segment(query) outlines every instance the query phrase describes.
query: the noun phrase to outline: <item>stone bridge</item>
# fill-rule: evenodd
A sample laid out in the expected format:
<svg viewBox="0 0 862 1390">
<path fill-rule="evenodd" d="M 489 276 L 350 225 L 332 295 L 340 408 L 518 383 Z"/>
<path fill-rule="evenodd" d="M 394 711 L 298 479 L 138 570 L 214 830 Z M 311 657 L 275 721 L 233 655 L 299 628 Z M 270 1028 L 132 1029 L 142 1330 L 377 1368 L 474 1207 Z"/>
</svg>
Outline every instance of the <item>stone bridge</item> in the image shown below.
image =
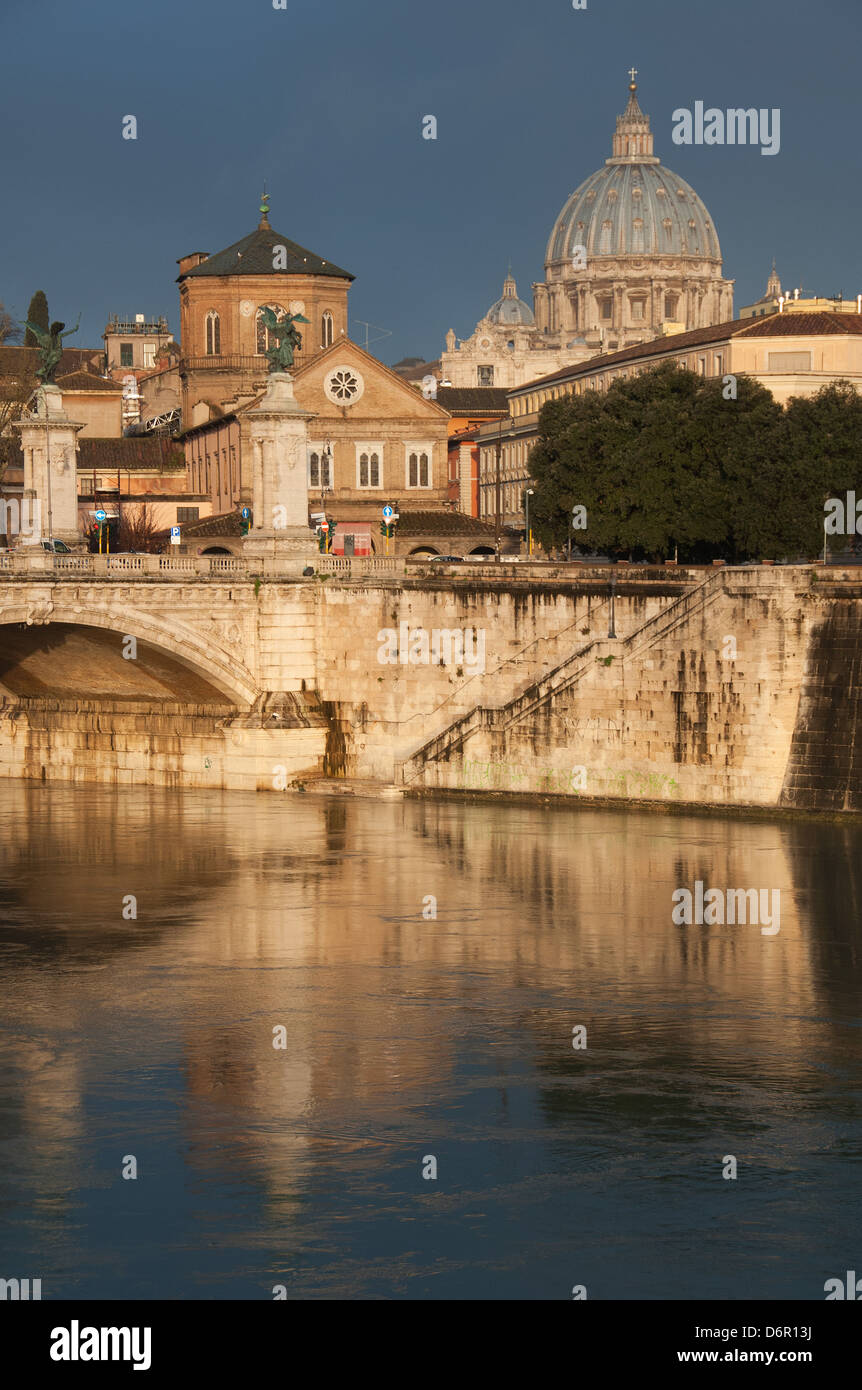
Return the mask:
<svg viewBox="0 0 862 1390">
<path fill-rule="evenodd" d="M 432 789 L 727 805 L 805 805 L 852 811 L 862 806 L 862 756 L 854 753 L 862 652 L 862 589 L 854 572 L 808 567 L 598 567 L 533 564 L 418 565 L 382 556 L 370 560 L 213 557 L 53 555 L 41 552 L 0 555 L 0 776 L 275 791 L 325 777 L 399 786 L 411 792 Z"/>
</svg>

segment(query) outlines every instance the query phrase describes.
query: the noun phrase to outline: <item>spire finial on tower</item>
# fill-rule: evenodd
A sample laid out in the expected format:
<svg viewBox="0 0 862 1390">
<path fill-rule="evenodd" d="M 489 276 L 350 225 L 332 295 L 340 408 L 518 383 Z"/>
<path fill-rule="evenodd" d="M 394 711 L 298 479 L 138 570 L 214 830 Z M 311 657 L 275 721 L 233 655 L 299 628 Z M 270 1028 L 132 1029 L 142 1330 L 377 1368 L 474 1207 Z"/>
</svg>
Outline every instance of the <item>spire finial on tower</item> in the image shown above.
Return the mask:
<svg viewBox="0 0 862 1390">
<path fill-rule="evenodd" d="M 259 225 L 259 229 L 269 229 L 270 225 L 268 220 L 269 204 L 270 196 L 266 190 L 266 181 L 264 181 L 264 191 L 261 196 L 260 211 L 262 215 Z"/>
<path fill-rule="evenodd" d="M 651 132 L 649 117 L 641 110 L 637 97 L 637 85 L 634 80 L 638 73 L 637 68 L 633 66 L 629 70 L 631 81 L 629 85 L 629 97 L 625 112 L 617 118 L 616 131 L 613 139 L 612 156 L 608 163 L 627 162 L 631 163 L 644 162 L 656 164 L 660 162 L 653 152 L 653 136 Z"/>
</svg>

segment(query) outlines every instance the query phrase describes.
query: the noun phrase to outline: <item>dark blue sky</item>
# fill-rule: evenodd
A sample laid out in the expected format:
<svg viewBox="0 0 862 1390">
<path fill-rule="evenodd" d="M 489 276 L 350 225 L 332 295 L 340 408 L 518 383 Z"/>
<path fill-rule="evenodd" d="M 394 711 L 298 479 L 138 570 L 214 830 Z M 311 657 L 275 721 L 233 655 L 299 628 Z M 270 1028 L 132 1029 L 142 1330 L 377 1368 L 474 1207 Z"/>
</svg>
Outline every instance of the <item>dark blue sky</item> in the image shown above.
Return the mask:
<svg viewBox="0 0 862 1390">
<path fill-rule="evenodd" d="M 510 258 L 524 299 L 540 277 L 549 229 L 570 192 L 608 157 L 616 114 L 625 108 L 628 67 L 638 67 L 639 100 L 652 119 L 657 155 L 694 186 L 712 213 L 738 306 L 762 294 L 773 254 L 784 285 L 826 294 L 859 292 L 861 0 L 652 0 L 589 0 L 586 12 L 563 0 L 289 0 L 286 11 L 275 11 L 270 0 L 75 0 L 1 0 L 0 187 L 2 194 L 0 301 L 22 316 L 35 288 L 45 288 L 52 314 L 83 326 L 73 343 L 98 346 L 108 313 L 165 313 L 178 332 L 177 258 L 193 250 L 217 251 L 254 229 L 263 178 L 269 183 L 273 227 L 354 273 L 350 335 L 363 342 L 361 319 L 393 332 L 371 347 L 387 363 L 409 354 L 435 356 L 450 325 L 463 337 L 497 296 Z M 773 158 L 748 147 L 677 147 L 671 141 L 671 112 L 701 100 L 709 106 L 781 108 L 781 151 Z M 438 117 L 438 141 L 421 139 L 422 116 Z M 125 114 L 138 117 L 138 140 L 120 138 Z"/>
</svg>

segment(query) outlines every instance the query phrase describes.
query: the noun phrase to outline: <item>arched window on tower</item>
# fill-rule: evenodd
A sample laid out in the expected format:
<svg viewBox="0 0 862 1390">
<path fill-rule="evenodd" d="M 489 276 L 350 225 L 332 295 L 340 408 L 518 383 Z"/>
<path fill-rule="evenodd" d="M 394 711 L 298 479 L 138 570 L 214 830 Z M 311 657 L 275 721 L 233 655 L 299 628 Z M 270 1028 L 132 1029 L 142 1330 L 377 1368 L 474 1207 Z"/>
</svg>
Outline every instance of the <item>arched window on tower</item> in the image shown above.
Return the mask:
<svg viewBox="0 0 862 1390">
<path fill-rule="evenodd" d="M 210 310 L 206 315 L 205 328 L 206 355 L 219 355 L 221 350 L 220 337 L 220 319 L 218 313 Z"/>
<path fill-rule="evenodd" d="M 600 254 L 607 254 L 611 252 L 612 224 L 611 220 L 604 220 L 602 224 L 599 251 Z"/>
<path fill-rule="evenodd" d="M 642 252 L 644 249 L 644 226 L 643 219 L 639 217 L 634 217 L 632 225 L 633 229 L 632 250 L 636 252 Z"/>
<path fill-rule="evenodd" d="M 278 344 L 270 332 L 262 317 L 265 307 L 271 309 L 279 322 L 284 316 L 286 311 L 281 305 L 271 304 L 267 306 L 262 306 L 257 309 L 255 321 L 256 325 L 256 351 L 258 355 L 263 355 Z"/>
<path fill-rule="evenodd" d="M 324 348 L 331 346 L 334 340 L 334 322 L 332 313 L 327 310 L 322 314 L 321 329 L 321 346 Z"/>
</svg>

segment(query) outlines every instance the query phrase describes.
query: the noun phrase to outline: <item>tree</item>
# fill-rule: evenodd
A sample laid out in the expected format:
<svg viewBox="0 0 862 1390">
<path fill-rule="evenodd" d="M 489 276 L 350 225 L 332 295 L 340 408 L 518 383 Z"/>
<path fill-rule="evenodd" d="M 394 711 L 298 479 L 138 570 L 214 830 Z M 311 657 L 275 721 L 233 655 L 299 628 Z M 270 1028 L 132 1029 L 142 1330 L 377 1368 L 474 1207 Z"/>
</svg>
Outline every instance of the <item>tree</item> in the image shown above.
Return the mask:
<svg viewBox="0 0 862 1390">
<path fill-rule="evenodd" d="M 160 547 L 161 542 L 156 541 L 157 530 L 152 509 L 142 504 L 124 506 L 115 534 L 114 543 L 116 551 L 123 552 L 134 551 L 138 552 L 155 553 Z"/>
<path fill-rule="evenodd" d="M 49 332 L 50 320 L 48 304 L 44 291 L 38 289 L 31 298 L 26 319 L 44 332 Z M 25 347 L 34 347 L 38 346 L 36 339 L 31 331 L 27 329 L 24 343 Z"/>
<path fill-rule="evenodd" d="M 706 379 L 668 363 L 632 378 L 618 379 L 604 392 L 587 392 L 547 403 L 540 413 L 538 442 L 530 456 L 530 470 L 537 486 L 530 512 L 540 539 L 547 545 L 564 545 L 573 506 L 586 507 L 588 528 L 571 533 L 578 546 L 636 558 L 665 558 L 677 552 L 682 560 L 786 558 L 817 554 L 822 543 L 824 498 L 856 486 L 862 467 L 857 461 L 862 434 L 862 400 L 848 383 L 839 383 L 782 408 L 762 384 L 740 374 L 735 397 L 727 400 L 721 379 Z"/>
<path fill-rule="evenodd" d="M 13 458 L 20 458 L 18 433 L 11 428 L 12 422 L 18 419 L 38 384 L 35 375 L 36 362 L 32 362 L 32 375 L 28 368 L 20 369 L 17 375 L 0 376 L 0 480 Z"/>
<path fill-rule="evenodd" d="M 6 309 L 4 304 L 0 300 L 0 345 L 12 345 L 20 343 L 23 331 L 21 326 Z"/>
</svg>

